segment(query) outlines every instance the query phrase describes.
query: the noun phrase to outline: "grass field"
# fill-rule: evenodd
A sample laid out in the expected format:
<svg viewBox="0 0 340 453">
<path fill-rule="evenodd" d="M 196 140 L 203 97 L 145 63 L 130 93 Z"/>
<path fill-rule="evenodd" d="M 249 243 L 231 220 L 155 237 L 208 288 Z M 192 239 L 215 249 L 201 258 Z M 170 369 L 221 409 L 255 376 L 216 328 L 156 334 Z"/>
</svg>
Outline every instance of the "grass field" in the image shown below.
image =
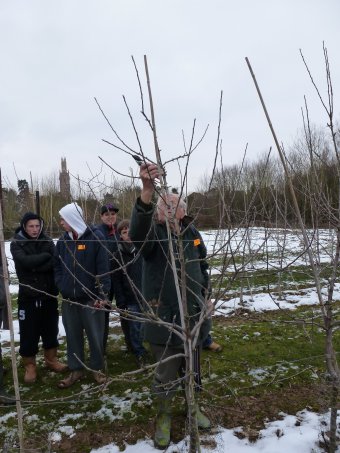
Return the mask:
<svg viewBox="0 0 340 453">
<path fill-rule="evenodd" d="M 274 246 L 270 248 L 270 254 L 258 245 L 260 239 L 252 241 L 251 261 L 244 256 L 213 254 L 208 232 L 205 236 L 211 256 L 212 278 L 214 294 L 220 297 L 213 321 L 213 338 L 224 347 L 221 353 L 202 352 L 202 361 L 204 389 L 200 396 L 200 403 L 213 423 L 215 429 L 201 437 L 202 444 L 214 450 L 218 425 L 229 428 L 243 427 L 237 430 L 237 435 L 255 441 L 267 421 L 277 419 L 286 414 L 294 414 L 305 408 L 318 412 L 326 411 L 329 406 L 329 384 L 324 360 L 325 341 L 320 310 L 310 296 L 314 286 L 309 266 L 304 257 L 298 252 L 296 235 L 292 235 L 288 241 L 285 236 L 287 268 L 278 262 Z M 34 385 L 23 384 L 23 370 L 17 357 L 21 395 L 24 412 L 25 443 L 27 451 L 48 452 L 68 451 L 84 453 L 113 441 L 123 449 L 125 444 L 133 444 L 142 439 L 153 438 L 155 412 L 150 393 L 152 370 L 138 371 L 134 356 L 125 351 L 120 326 L 116 323 L 111 327 L 106 361 L 109 380 L 105 386 L 97 386 L 89 376 L 69 389 L 61 390 L 56 387 L 60 377 L 44 367 L 42 355 L 38 356 L 39 378 Z M 0 444 L 6 452 L 17 451 L 17 417 L 14 407 L 0 407 Z M 186 408 L 183 391 L 180 387 L 174 403 L 172 441 L 177 442 L 185 437 Z M 329 252 L 318 255 L 322 287 L 326 291 L 330 272 Z M 340 312 L 340 292 L 338 287 L 334 294 L 334 314 L 336 320 Z M 2 342 L 5 367 L 10 368 L 9 344 Z M 274 301 L 264 311 L 257 302 L 270 294 Z M 60 357 L 66 362 L 65 338 L 61 338 Z M 321 250 L 329 250 L 327 239 L 332 236 L 325 232 Z M 340 346 L 339 331 L 335 331 L 334 336 L 336 351 Z M 7 388 L 12 391 L 10 372 L 5 379 Z M 309 302 L 302 307 L 298 302 L 309 298 Z M 278 309 L 278 301 L 283 301 L 285 309 Z M 224 305 L 229 303 L 233 297 L 234 301 L 226 310 Z M 246 300 L 240 301 L 240 288 Z M 13 297 L 15 317 L 15 295 Z"/>
<path fill-rule="evenodd" d="M 265 421 L 279 417 L 281 413 L 293 414 L 306 407 L 316 411 L 324 411 L 328 406 L 328 391 L 324 360 L 324 339 L 322 330 L 317 324 L 306 326 L 291 321 L 315 318 L 318 314 L 316 307 L 303 307 L 293 311 L 277 311 L 261 313 L 240 312 L 230 317 L 214 317 L 213 337 L 223 346 L 223 351 L 218 354 L 203 350 L 202 359 L 204 390 L 200 396 L 201 404 L 215 425 L 230 427 L 243 426 L 243 435 L 255 440 Z M 134 357 L 123 350 L 123 341 L 119 327 L 113 327 L 111 331 L 107 359 L 107 371 L 111 381 L 104 388 L 94 384 L 90 376 L 70 389 L 60 390 L 56 386 L 60 376 L 44 368 L 42 357 L 38 358 L 39 370 L 39 380 L 32 386 L 21 384 L 21 395 L 23 400 L 26 446 L 37 451 L 62 451 L 85 452 L 113 441 L 120 445 L 135 443 L 139 439 L 152 437 L 155 412 L 149 392 L 151 372 L 143 371 L 139 374 L 118 378 L 123 373 L 131 372 L 137 369 Z M 0 407 L 0 434 L 4 444 L 14 448 L 17 425 L 16 415 L 12 408 Z M 179 389 L 175 402 L 174 419 L 172 436 L 174 441 L 183 439 L 186 419 L 183 391 Z M 65 361 L 65 342 L 60 347 L 60 355 Z M 23 370 L 19 365 L 19 381 L 23 383 Z M 5 353 L 5 365 L 9 366 L 9 356 Z M 336 334 L 335 342 L 340 347 L 340 339 Z M 213 444 L 213 438 L 207 437 L 206 442 Z M 8 388 L 12 390 L 8 376 Z"/>
</svg>

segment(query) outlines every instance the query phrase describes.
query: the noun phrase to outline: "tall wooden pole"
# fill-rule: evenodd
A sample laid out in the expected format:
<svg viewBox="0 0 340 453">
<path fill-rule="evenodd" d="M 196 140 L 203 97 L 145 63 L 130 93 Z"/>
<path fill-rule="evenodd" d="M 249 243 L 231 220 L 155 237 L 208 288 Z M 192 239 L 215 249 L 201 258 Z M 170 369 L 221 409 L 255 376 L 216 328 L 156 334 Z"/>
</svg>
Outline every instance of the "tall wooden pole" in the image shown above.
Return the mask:
<svg viewBox="0 0 340 453">
<path fill-rule="evenodd" d="M 5 252 L 4 231 L 3 226 L 2 205 L 2 201 L 0 198 L 0 239 L 1 259 L 3 266 L 3 273 L 6 301 L 8 309 L 8 316 L 10 335 L 11 354 L 12 368 L 13 378 L 15 393 L 17 414 L 18 430 L 19 443 L 20 447 L 20 452 L 24 452 L 23 418 L 20 396 L 18 376 L 17 370 L 16 357 L 15 347 L 14 340 L 14 330 L 13 323 L 12 306 L 9 289 L 9 279 L 6 256 Z"/>
</svg>

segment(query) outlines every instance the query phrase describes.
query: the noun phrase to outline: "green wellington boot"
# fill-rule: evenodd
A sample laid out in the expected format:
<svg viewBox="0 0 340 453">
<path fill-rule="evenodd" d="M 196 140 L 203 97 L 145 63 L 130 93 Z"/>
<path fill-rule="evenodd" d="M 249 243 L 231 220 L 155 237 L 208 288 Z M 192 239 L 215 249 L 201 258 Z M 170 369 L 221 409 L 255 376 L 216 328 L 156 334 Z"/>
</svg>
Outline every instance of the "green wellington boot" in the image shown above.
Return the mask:
<svg viewBox="0 0 340 453">
<path fill-rule="evenodd" d="M 171 411 L 170 406 L 172 401 L 168 399 L 158 400 L 158 412 L 156 418 L 155 432 L 154 439 L 154 444 L 155 448 L 162 449 L 162 450 L 167 448 L 170 442 L 171 418 Z"/>
<path fill-rule="evenodd" d="M 199 407 L 199 403 L 195 403 L 196 416 L 197 420 L 197 424 L 199 429 L 210 429 L 211 427 L 211 423 L 207 416 L 202 413 Z"/>
</svg>

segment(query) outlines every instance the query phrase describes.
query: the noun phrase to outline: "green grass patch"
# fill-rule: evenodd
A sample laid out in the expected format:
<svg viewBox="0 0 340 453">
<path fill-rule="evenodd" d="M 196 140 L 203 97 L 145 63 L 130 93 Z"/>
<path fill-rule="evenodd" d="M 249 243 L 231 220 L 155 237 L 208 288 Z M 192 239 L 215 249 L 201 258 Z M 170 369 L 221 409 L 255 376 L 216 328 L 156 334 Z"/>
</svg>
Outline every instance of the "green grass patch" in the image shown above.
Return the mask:
<svg viewBox="0 0 340 453">
<path fill-rule="evenodd" d="M 255 429 L 262 429 L 265 420 L 277 418 L 280 412 L 295 413 L 307 406 L 315 410 L 324 410 L 328 403 L 328 391 L 324 355 L 325 341 L 323 331 L 316 325 L 302 325 L 301 320 L 314 319 L 318 308 L 302 307 L 293 312 L 281 310 L 263 313 L 241 313 L 232 317 L 215 317 L 213 325 L 213 338 L 224 347 L 221 353 L 202 351 L 203 391 L 200 395 L 200 402 L 215 425 L 230 427 L 243 425 Z M 94 383 L 90 372 L 87 378 L 68 389 L 61 390 L 56 387 L 61 376 L 47 370 L 44 366 L 42 355 L 38 356 L 39 379 L 34 385 L 23 384 L 23 369 L 18 361 L 19 378 L 24 415 L 24 426 L 26 447 L 41 451 L 67 451 L 87 453 L 91 450 L 114 441 L 123 448 L 124 443 L 134 443 L 139 439 L 152 437 L 155 412 L 150 393 L 151 374 L 144 371 L 138 375 L 118 376 L 138 369 L 134 357 L 123 350 L 123 340 L 119 327 L 114 327 L 110 332 L 107 360 L 107 372 L 112 381 L 104 388 Z M 15 408 L 0 407 L 1 424 L 0 429 L 0 446 L 16 452 L 17 426 Z M 184 437 L 186 412 L 183 391 L 179 391 L 174 403 L 173 436 L 174 442 Z M 4 366 L 10 367 L 8 345 L 4 345 Z M 13 391 L 12 380 L 9 373 L 5 379 L 8 390 Z M 65 341 L 60 346 L 60 358 L 65 361 Z M 334 337 L 336 350 L 340 350 L 340 338 L 337 332 Z"/>
</svg>

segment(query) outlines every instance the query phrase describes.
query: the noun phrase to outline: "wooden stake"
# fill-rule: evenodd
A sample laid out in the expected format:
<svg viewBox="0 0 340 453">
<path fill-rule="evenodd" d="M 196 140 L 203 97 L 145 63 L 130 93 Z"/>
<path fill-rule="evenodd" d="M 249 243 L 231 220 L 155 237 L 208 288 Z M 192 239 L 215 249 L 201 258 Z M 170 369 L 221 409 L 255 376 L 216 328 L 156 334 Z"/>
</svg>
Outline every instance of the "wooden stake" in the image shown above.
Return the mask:
<svg viewBox="0 0 340 453">
<path fill-rule="evenodd" d="M 320 277 L 315 265 L 306 230 L 297 200 L 291 176 L 286 162 L 286 158 L 280 146 L 274 129 L 271 121 L 254 73 L 247 57 L 245 59 L 252 77 L 261 103 L 278 152 L 286 176 L 294 207 L 298 220 L 301 232 L 303 236 L 304 242 L 309 259 L 310 265 L 312 269 L 321 310 L 325 319 L 327 317 L 320 286 Z"/>
<path fill-rule="evenodd" d="M 14 330 L 13 323 L 12 306 L 9 289 L 9 277 L 8 273 L 6 256 L 5 252 L 4 231 L 3 226 L 2 207 L 2 203 L 0 198 L 0 240 L 1 258 L 3 265 L 3 273 L 6 301 L 8 309 L 8 315 L 10 335 L 11 353 L 12 368 L 13 378 L 15 393 L 17 414 L 18 430 L 19 444 L 20 448 L 20 452 L 24 452 L 24 444 L 23 421 L 23 416 L 21 404 L 19 386 L 17 369 L 16 358 L 15 346 L 14 341 Z"/>
</svg>

